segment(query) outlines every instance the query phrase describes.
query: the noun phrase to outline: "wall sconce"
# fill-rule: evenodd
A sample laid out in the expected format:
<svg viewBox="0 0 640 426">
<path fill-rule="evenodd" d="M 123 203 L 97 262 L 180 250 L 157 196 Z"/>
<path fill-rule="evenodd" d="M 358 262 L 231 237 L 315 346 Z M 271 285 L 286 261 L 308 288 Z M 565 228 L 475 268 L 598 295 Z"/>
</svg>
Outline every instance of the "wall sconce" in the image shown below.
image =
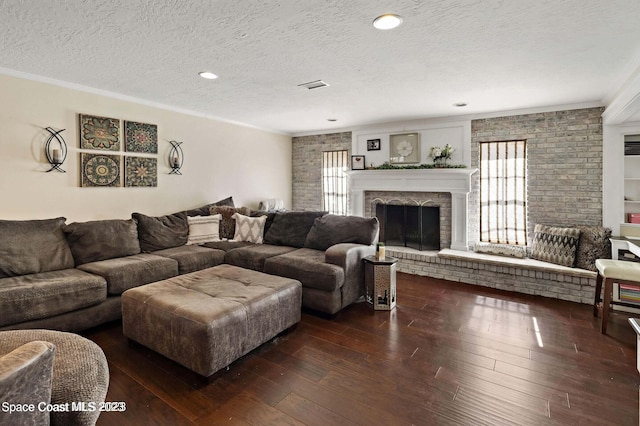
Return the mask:
<svg viewBox="0 0 640 426">
<path fill-rule="evenodd" d="M 170 151 L 168 160 L 172 171 L 169 174 L 183 175 L 180 171 L 182 167 L 184 160 L 184 154 L 182 149 L 180 145 L 184 142 L 178 142 L 173 140 L 168 142 L 173 146 Z"/>
<path fill-rule="evenodd" d="M 66 129 L 62 129 L 57 131 L 50 127 L 46 127 L 46 130 L 51 134 L 45 144 L 45 154 L 48 161 L 52 166 L 47 172 L 54 170 L 64 173 L 67 172 L 60 167 L 66 159 L 67 155 L 67 145 L 64 139 L 60 134 Z M 55 147 L 55 143 L 52 147 L 52 143 L 54 139 L 57 143 L 57 147 Z"/>
</svg>

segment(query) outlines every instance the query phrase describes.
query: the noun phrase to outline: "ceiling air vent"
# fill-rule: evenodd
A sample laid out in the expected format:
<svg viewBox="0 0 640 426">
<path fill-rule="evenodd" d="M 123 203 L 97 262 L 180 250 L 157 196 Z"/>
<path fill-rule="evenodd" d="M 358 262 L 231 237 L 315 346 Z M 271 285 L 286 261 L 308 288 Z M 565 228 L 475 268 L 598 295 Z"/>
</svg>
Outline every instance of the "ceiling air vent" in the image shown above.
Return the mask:
<svg viewBox="0 0 640 426">
<path fill-rule="evenodd" d="M 304 87 L 310 90 L 319 88 L 324 87 L 328 87 L 329 85 L 321 80 L 317 80 L 315 81 L 309 82 L 297 85 L 300 87 Z"/>
</svg>

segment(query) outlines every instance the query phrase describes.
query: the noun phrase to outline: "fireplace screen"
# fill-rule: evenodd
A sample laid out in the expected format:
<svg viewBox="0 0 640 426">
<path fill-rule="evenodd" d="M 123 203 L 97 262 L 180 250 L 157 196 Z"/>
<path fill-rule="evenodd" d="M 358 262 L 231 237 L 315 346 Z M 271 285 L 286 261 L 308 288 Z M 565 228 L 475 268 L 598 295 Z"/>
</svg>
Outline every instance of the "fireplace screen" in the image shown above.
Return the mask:
<svg viewBox="0 0 640 426">
<path fill-rule="evenodd" d="M 385 243 L 388 246 L 397 246 L 408 247 L 420 250 L 440 250 L 440 208 L 436 206 L 420 206 L 408 205 L 376 204 L 376 216 L 380 223 L 380 241 Z"/>
</svg>

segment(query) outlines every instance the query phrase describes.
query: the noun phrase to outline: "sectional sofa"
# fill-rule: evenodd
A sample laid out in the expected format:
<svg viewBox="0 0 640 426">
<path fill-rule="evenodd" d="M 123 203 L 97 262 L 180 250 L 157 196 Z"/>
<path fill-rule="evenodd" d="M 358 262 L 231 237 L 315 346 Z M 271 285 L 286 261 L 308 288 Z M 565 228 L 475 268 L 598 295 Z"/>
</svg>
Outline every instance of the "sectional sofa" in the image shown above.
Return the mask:
<svg viewBox="0 0 640 426">
<path fill-rule="evenodd" d="M 363 295 L 363 273 L 362 258 L 374 253 L 378 235 L 378 219 L 334 215 L 323 212 L 251 212 L 245 208 L 234 208 L 231 198 L 199 208 L 156 218 L 135 212 L 129 220 L 118 219 L 71 223 L 67 225 L 65 218 L 20 221 L 0 220 L 0 329 L 46 328 L 67 331 L 78 331 L 121 318 L 120 296 L 127 289 L 225 263 L 298 280 L 303 284 L 303 307 L 333 315 Z M 204 228 L 215 231 L 216 220 L 218 232 L 198 233 L 193 231 Z"/>
</svg>

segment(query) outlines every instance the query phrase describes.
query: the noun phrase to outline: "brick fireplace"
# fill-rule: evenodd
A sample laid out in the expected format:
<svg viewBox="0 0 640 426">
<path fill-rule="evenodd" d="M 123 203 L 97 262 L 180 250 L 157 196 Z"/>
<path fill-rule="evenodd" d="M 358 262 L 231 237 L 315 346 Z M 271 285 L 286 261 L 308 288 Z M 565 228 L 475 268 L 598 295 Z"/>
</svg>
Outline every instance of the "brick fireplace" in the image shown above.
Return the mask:
<svg viewBox="0 0 640 426">
<path fill-rule="evenodd" d="M 365 191 L 364 196 L 365 209 L 364 214 L 365 217 L 376 216 L 376 206 L 382 204 L 396 204 L 435 207 L 439 207 L 439 212 L 440 216 L 439 220 L 440 248 L 449 248 L 451 245 L 451 194 L 443 192 L 420 192 L 398 191 Z"/>
<path fill-rule="evenodd" d="M 350 207 L 350 214 L 361 216 L 374 216 L 371 207 L 375 199 L 392 199 L 432 203 L 441 207 L 441 248 L 449 247 L 453 249 L 467 251 L 469 247 L 468 236 L 468 222 L 469 194 L 471 190 L 471 176 L 477 169 L 461 168 L 463 169 L 427 169 L 405 170 L 373 170 L 353 171 L 349 172 L 349 183 L 351 200 Z"/>
</svg>

